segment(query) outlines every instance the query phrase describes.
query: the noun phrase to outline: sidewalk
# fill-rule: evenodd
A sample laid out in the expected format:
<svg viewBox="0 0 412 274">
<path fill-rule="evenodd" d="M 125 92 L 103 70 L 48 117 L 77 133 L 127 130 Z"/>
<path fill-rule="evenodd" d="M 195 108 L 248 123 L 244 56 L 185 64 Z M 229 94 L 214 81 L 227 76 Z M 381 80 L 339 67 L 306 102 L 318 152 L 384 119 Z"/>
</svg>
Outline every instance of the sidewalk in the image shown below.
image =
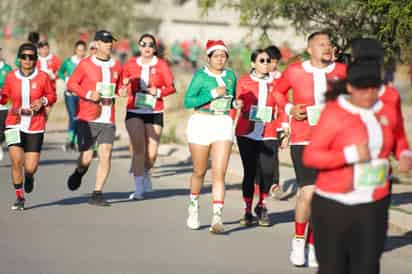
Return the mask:
<svg viewBox="0 0 412 274">
<path fill-rule="evenodd" d="M 412 231 L 412 185 L 404 184 L 394 184 L 393 186 L 392 203 L 390 213 L 390 220 L 389 218 L 390 225 L 405 232 Z M 295 176 L 289 155 L 289 150 L 281 151 L 279 157 L 281 162 L 280 171 L 280 180 L 283 185 L 284 191 L 290 193 L 296 190 L 296 186 L 294 182 Z M 159 154 L 163 156 L 170 156 L 174 158 L 179 162 L 186 163 L 191 161 L 187 145 L 164 144 L 160 146 Z M 241 181 L 243 175 L 243 171 L 239 153 L 232 153 L 229 164 L 228 171 L 228 175 L 232 176 Z M 294 197 L 287 199 L 288 207 L 293 208 L 295 203 Z"/>
</svg>

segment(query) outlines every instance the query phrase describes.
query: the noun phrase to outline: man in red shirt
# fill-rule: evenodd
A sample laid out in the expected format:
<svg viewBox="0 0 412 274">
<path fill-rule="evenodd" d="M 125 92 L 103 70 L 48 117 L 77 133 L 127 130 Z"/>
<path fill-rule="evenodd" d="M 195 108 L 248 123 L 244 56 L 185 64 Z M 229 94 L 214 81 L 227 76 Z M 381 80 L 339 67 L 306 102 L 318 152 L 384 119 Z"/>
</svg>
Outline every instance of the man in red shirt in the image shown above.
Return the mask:
<svg viewBox="0 0 412 274">
<path fill-rule="evenodd" d="M 115 134 L 114 117 L 115 113 L 114 106 L 115 94 L 118 94 L 120 83 L 122 83 L 121 76 L 122 71 L 120 63 L 111 57 L 114 38 L 110 32 L 102 30 L 95 33 L 95 38 L 97 49 L 96 54 L 81 61 L 74 71 L 68 82 L 68 90 L 78 95 L 80 99 L 79 104 L 77 128 L 78 140 L 80 155 L 77 167 L 73 173 L 69 178 L 67 183 L 69 189 L 74 191 L 80 187 L 82 178 L 87 171 L 93 158 L 93 146 L 97 141 L 98 147 L 98 154 L 99 160 L 97 170 L 95 189 L 88 202 L 92 205 L 101 206 L 107 206 L 111 205 L 103 198 L 102 190 L 109 174 L 111 162 L 111 155 Z"/>
<path fill-rule="evenodd" d="M 334 80 L 346 77 L 346 65 L 332 62 L 332 46 L 329 34 L 325 32 L 315 32 L 308 37 L 308 52 L 310 56 L 309 60 L 292 64 L 285 70 L 276 86 L 276 91 L 282 93 L 285 97 L 285 101 L 288 102 L 288 90 L 292 89 L 292 97 L 289 103 L 285 107 L 285 112 L 290 116 L 290 124 L 291 134 L 290 138 L 291 148 L 291 155 L 299 187 L 299 192 L 297 198 L 295 212 L 295 236 L 292 241 L 292 251 L 290 257 L 292 264 L 296 266 L 302 266 L 306 264 L 311 267 L 316 267 L 317 265 L 313 242 L 313 234 L 309 226 L 307 234 L 306 230 L 310 217 L 311 207 L 311 203 L 314 192 L 314 185 L 317 175 L 317 171 L 304 165 L 302 158 L 302 154 L 304 149 L 310 142 L 311 127 L 315 126 L 324 102 L 324 95 L 327 89 L 327 81 Z M 306 263 L 305 254 L 306 242 L 308 249 L 308 259 Z M 307 236 L 305 241 L 305 233 Z"/>
</svg>

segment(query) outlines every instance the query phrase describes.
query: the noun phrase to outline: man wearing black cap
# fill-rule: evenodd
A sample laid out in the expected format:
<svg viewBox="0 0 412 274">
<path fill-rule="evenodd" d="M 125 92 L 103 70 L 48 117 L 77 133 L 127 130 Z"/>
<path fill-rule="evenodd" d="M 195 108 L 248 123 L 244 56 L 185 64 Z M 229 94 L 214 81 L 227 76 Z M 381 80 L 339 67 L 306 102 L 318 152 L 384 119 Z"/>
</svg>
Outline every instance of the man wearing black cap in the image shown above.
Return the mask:
<svg viewBox="0 0 412 274">
<path fill-rule="evenodd" d="M 116 40 L 110 32 L 105 30 L 96 32 L 95 37 L 96 45 L 97 49 L 96 54 L 81 61 L 74 71 L 68 82 L 68 90 L 78 95 L 80 99 L 79 104 L 77 128 L 78 140 L 80 155 L 76 169 L 69 178 L 67 183 L 69 189 L 74 191 L 80 187 L 82 178 L 87 171 L 93 158 L 93 147 L 96 142 L 98 146 L 98 156 L 99 160 L 97 170 L 95 189 L 89 200 L 89 204 L 100 206 L 109 206 L 109 204 L 104 198 L 102 194 L 103 187 L 109 174 L 112 148 L 115 135 L 115 121 L 114 98 L 120 86 L 122 69 L 120 63 L 116 61 L 111 57 L 113 45 L 113 41 Z"/>
</svg>

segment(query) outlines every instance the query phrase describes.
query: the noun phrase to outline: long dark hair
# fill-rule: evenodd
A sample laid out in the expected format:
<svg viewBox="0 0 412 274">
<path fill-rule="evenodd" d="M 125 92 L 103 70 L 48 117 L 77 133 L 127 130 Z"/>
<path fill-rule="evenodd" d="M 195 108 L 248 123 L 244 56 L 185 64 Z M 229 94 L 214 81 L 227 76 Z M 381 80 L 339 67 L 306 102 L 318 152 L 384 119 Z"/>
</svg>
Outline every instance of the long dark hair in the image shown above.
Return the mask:
<svg viewBox="0 0 412 274">
<path fill-rule="evenodd" d="M 325 94 L 325 100 L 326 102 L 331 101 L 333 101 L 337 99 L 337 97 L 343 94 L 348 94 L 346 87 L 347 81 L 348 80 L 342 79 L 338 80 L 337 80 L 328 83 L 330 87 L 330 88 Z"/>
</svg>

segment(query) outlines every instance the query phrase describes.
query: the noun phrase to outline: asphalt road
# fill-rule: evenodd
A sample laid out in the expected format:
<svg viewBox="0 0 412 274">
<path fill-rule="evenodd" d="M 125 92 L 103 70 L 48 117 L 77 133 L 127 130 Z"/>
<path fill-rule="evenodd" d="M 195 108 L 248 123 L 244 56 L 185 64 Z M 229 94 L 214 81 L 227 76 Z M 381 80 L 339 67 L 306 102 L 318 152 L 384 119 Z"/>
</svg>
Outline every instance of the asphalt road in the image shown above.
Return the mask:
<svg viewBox="0 0 412 274">
<path fill-rule="evenodd" d="M 127 174 L 129 163 L 127 147 L 117 146 L 113 156 L 112 171 L 105 190 L 107 196 L 112 203 L 107 209 L 87 205 L 87 195 L 93 190 L 96 161 L 85 177 L 81 188 L 75 192 L 68 191 L 65 181 L 74 168 L 77 154 L 62 152 L 60 148 L 64 136 L 57 134 L 49 134 L 46 139 L 40 167 L 36 177 L 35 191 L 27 197 L 27 210 L 23 212 L 11 212 L 10 207 L 15 199 L 9 176 L 10 168 L 8 160 L 0 161 L 0 274 L 87 274 L 172 273 L 187 274 L 220 273 L 224 274 L 237 273 L 316 273 L 315 269 L 291 267 L 288 259 L 293 226 L 293 201 L 270 201 L 269 208 L 272 226 L 268 228 L 253 227 L 245 229 L 238 224 L 242 209 L 239 177 L 228 175 L 227 194 L 224 212 L 227 232 L 223 235 L 211 235 L 208 231 L 211 215 L 210 177 L 206 181 L 204 192 L 200 200 L 201 227 L 200 231 L 189 231 L 185 225 L 188 190 L 188 180 L 191 170 L 190 163 L 180 162 L 174 157 L 160 157 L 153 174 L 155 192 L 149 194 L 145 201 L 128 201 L 127 197 L 133 188 L 131 175 Z M 391 231 L 388 239 L 387 250 L 382 259 L 382 273 L 412 274 L 412 231 L 404 235 L 396 231 Z"/>
</svg>

